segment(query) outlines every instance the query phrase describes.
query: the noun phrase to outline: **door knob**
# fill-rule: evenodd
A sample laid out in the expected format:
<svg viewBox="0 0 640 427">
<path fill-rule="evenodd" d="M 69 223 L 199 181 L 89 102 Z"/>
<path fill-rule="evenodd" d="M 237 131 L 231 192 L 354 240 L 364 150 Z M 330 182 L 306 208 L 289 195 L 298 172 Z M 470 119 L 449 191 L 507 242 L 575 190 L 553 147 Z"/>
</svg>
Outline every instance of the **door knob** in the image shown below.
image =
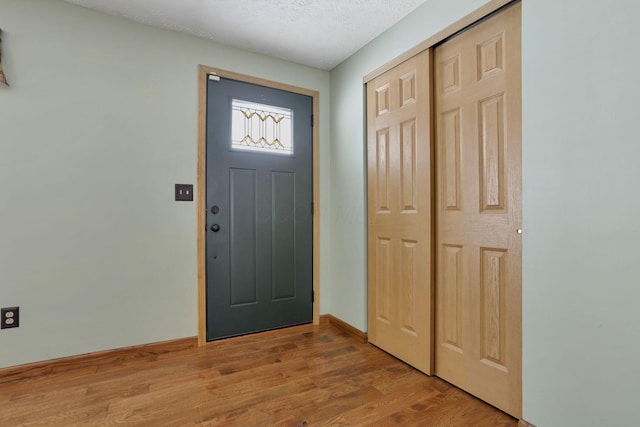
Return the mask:
<svg viewBox="0 0 640 427">
<path fill-rule="evenodd" d="M 220 226 L 217 224 L 213 224 L 210 229 L 214 232 L 218 232 L 220 230 Z"/>
</svg>

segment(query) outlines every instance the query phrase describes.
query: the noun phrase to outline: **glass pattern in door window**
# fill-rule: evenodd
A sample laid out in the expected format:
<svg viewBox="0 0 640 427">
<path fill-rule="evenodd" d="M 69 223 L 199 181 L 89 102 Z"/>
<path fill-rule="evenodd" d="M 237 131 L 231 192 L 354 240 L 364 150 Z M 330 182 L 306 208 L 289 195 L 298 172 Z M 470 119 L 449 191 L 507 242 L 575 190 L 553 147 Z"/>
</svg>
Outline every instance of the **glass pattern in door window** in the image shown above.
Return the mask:
<svg viewBox="0 0 640 427">
<path fill-rule="evenodd" d="M 294 151 L 293 146 L 293 111 L 289 109 L 245 101 L 232 98 L 232 149 L 277 154 L 292 155 Z"/>
</svg>

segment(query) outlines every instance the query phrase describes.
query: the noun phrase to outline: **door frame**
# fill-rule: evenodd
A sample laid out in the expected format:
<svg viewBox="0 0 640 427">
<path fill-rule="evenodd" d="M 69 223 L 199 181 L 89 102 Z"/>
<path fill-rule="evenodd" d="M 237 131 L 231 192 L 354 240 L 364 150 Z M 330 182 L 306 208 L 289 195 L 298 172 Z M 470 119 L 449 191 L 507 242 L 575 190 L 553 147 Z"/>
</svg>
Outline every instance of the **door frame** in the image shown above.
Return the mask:
<svg viewBox="0 0 640 427">
<path fill-rule="evenodd" d="M 447 27 L 364 76 L 362 80 L 365 97 L 364 115 L 365 119 L 364 133 L 365 149 L 368 141 L 367 95 L 367 85 L 372 83 L 376 78 L 426 50 L 433 49 L 439 44 L 492 15 L 519 2 L 523 3 L 527 0 L 488 0 L 485 4 L 454 22 Z M 432 263 L 431 285 L 432 299 L 429 303 L 434 307 L 436 291 L 435 287 L 438 268 L 436 261 L 436 232 L 437 212 L 435 196 L 436 192 L 436 178 L 437 169 L 435 164 L 438 153 L 435 144 L 435 125 L 431 129 L 431 141 L 432 167 L 431 173 L 432 183 L 431 217 L 433 234 L 432 239 L 432 257 L 428 261 Z M 432 371 L 435 376 L 435 350 L 436 344 L 434 331 L 431 336 L 430 349 L 432 356 Z M 435 112 L 433 96 L 431 102 L 431 120 Z M 524 349 L 521 341 L 520 346 L 521 355 L 524 359 Z M 520 392 L 522 392 L 522 368 L 520 374 Z M 366 257 L 368 262 L 370 254 L 367 247 Z M 434 316 L 433 327 L 438 327 Z M 367 278 L 367 296 L 370 282 Z M 522 332 L 522 320 L 520 320 L 520 329 Z M 367 230 L 367 240 L 371 237 Z M 433 73 L 434 61 L 431 65 Z M 521 420 L 522 425 L 528 424 Z M 432 95 L 435 89 L 431 87 Z"/>
<path fill-rule="evenodd" d="M 313 217 L 313 290 L 314 294 L 313 309 L 313 324 L 319 324 L 319 267 L 320 245 L 320 218 L 319 183 L 319 92 L 287 84 L 250 76 L 203 65 L 198 65 L 198 129 L 196 202 L 197 216 L 197 244 L 198 340 L 198 346 L 207 344 L 206 333 L 206 265 L 205 234 L 206 190 L 206 139 L 207 105 L 207 85 L 209 75 L 216 75 L 221 77 L 304 95 L 312 97 L 313 125 L 312 137 L 313 177 L 313 202 L 314 206 Z"/>
<path fill-rule="evenodd" d="M 409 59 L 428 49 L 432 48 L 446 39 L 453 36 L 457 33 L 464 30 L 468 27 L 494 13 L 504 7 L 521 0 L 490 0 L 478 8 L 427 39 L 419 43 L 412 48 L 399 55 L 363 77 L 363 85 L 374 79 L 389 70 Z"/>
<path fill-rule="evenodd" d="M 365 119 L 364 132 L 365 152 L 368 141 L 368 124 L 366 96 L 367 92 L 367 85 L 383 74 L 408 60 L 429 49 L 433 49 L 439 44 L 483 20 L 491 15 L 519 2 L 523 3 L 523 0 L 488 0 L 485 4 L 454 22 L 450 25 L 374 70 L 363 77 L 363 91 L 365 95 L 364 114 Z M 438 267 L 435 261 L 436 253 L 435 242 L 435 234 L 432 238 L 432 256 L 429 261 L 433 265 L 431 280 L 432 294 L 435 298 L 435 276 Z M 436 230 L 437 212 L 435 199 L 432 199 L 432 227 L 434 234 Z M 436 197 L 436 173 L 435 162 L 431 172 L 432 180 L 432 198 Z M 431 341 L 432 363 L 435 364 L 435 330 Z M 431 136 L 433 163 L 436 158 L 435 135 L 433 132 Z M 525 421 L 520 419 L 518 426 L 530 425 Z M 431 105 L 431 115 L 435 112 L 432 98 Z M 524 353 L 521 343 L 521 355 L 524 360 Z M 519 325 L 522 331 L 522 318 Z M 522 381 L 519 387 L 522 393 Z M 436 327 L 435 319 L 432 327 Z M 430 131 L 435 132 L 435 126 Z M 434 373 L 435 366 L 431 365 Z M 367 291 L 369 286 L 367 278 Z M 521 369 L 521 382 L 523 373 Z M 435 305 L 435 300 L 430 303 Z M 369 233 L 367 228 L 367 240 Z M 367 263 L 369 254 L 367 252 Z"/>
</svg>

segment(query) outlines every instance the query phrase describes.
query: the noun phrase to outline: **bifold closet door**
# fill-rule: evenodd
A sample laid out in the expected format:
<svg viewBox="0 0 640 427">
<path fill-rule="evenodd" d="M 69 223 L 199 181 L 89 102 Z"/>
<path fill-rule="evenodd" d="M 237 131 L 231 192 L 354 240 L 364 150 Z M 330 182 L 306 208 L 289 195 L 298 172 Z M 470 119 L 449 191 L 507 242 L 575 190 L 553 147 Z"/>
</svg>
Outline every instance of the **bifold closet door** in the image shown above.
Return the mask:
<svg viewBox="0 0 640 427">
<path fill-rule="evenodd" d="M 435 86 L 436 166 L 436 322 L 435 371 L 437 375 L 518 418 L 522 415 L 521 263 L 521 99 L 520 4 L 516 4 L 475 25 L 437 47 L 434 53 Z"/>
<path fill-rule="evenodd" d="M 368 336 L 370 342 L 429 375 L 433 367 L 432 346 L 433 305 L 432 284 L 431 176 L 430 83 L 430 51 L 425 51 L 367 83 L 368 159 Z"/>
</svg>

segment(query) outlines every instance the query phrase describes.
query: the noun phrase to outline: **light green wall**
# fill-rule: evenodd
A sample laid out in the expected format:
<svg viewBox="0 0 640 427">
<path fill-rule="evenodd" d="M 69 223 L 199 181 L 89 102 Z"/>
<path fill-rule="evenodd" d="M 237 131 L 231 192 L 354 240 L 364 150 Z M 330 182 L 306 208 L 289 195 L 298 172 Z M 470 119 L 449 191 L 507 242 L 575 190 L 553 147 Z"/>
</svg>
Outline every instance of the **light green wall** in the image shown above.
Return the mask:
<svg viewBox="0 0 640 427">
<path fill-rule="evenodd" d="M 638 195 L 640 146 L 635 126 L 639 111 L 640 34 L 640 4 L 634 1 L 523 0 L 523 268 L 524 418 L 540 427 L 638 426 L 637 387 L 640 382 L 640 310 L 636 307 L 640 296 L 640 199 Z M 363 76 L 485 3 L 477 0 L 429 0 L 415 12 L 331 72 L 332 111 L 331 185 L 331 271 L 329 312 L 359 328 L 366 329 L 365 178 Z"/>
<path fill-rule="evenodd" d="M 331 124 L 329 113 L 329 73 L 251 54 L 197 39 L 101 15 L 57 0 L 0 0 L 0 28 L 4 29 L 4 66 L 12 87 L 0 90 L 0 306 L 21 305 L 21 328 L 0 331 L 0 366 L 187 336 L 196 335 L 196 301 L 195 204 L 172 202 L 173 183 L 195 181 L 197 113 L 196 66 L 201 63 L 321 91 L 321 183 L 322 187 L 321 312 L 329 312 L 359 328 L 366 329 L 365 172 L 362 76 L 482 5 L 485 0 L 431 0 L 331 72 Z M 640 5 L 633 1 L 523 0 L 523 159 L 524 251 L 523 262 L 524 418 L 540 426 L 631 426 L 640 422 L 635 406 L 640 374 L 635 365 L 640 358 L 640 311 L 635 307 L 640 295 L 640 229 L 639 167 L 640 147 L 633 123 L 639 115 L 640 86 L 638 82 Z"/>
<path fill-rule="evenodd" d="M 640 144 L 636 127 L 640 112 L 640 48 L 640 3 L 634 0 L 569 1 L 526 0 L 523 4 L 523 149 L 524 261 L 523 265 L 524 377 L 525 416 L 539 426 L 619 426 L 640 425 L 638 398 L 640 347 L 640 227 L 640 166 Z"/>
<path fill-rule="evenodd" d="M 226 47 L 200 39 L 111 17 L 57 0 L 0 0 L 0 26 L 3 30 L 3 63 L 11 88 L 0 88 L 0 306 L 21 306 L 21 327 L 0 332 L 0 367 L 77 354 L 197 335 L 196 285 L 196 203 L 173 202 L 174 183 L 195 183 L 197 152 L 197 64 L 204 64 L 320 91 L 321 109 L 321 203 L 328 204 L 329 172 L 329 73 Z M 321 311 L 326 312 L 328 292 L 323 292 L 329 273 L 321 270 Z M 321 266 L 326 270 L 329 237 L 326 231 L 322 241 Z M 327 214 L 321 229 L 329 230 Z"/>
</svg>

